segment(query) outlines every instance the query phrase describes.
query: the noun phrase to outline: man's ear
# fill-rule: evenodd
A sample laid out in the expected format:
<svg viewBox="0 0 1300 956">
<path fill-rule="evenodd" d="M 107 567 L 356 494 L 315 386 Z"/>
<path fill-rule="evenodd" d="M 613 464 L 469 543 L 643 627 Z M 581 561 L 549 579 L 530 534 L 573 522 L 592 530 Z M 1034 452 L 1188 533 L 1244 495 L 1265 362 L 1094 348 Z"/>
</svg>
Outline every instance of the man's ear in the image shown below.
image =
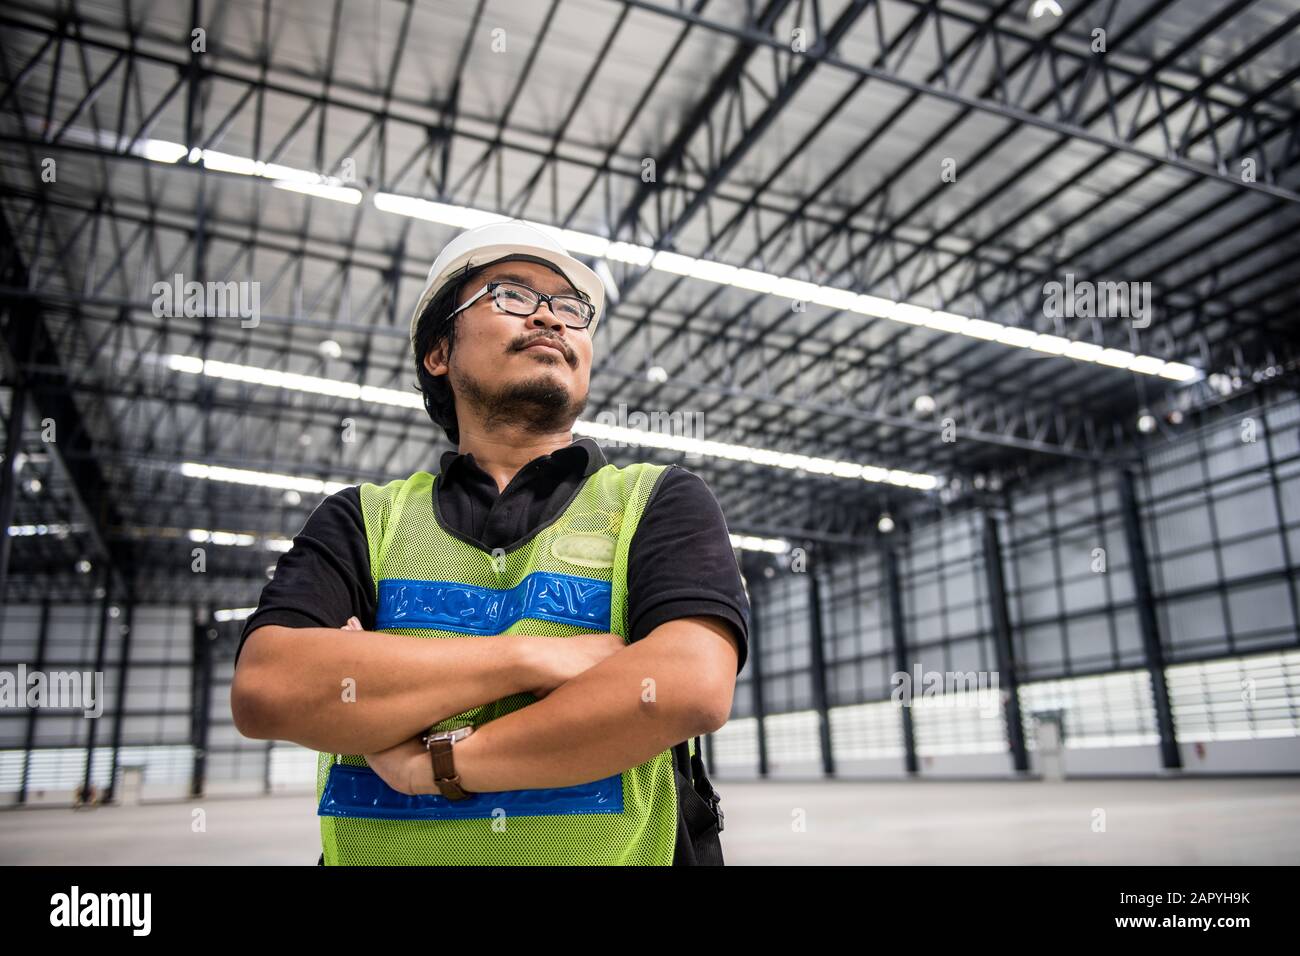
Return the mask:
<svg viewBox="0 0 1300 956">
<path fill-rule="evenodd" d="M 448 344 L 447 340 L 443 340 L 432 348 L 426 356 L 423 363 L 424 367 L 431 375 L 436 376 L 447 374 L 448 370 L 447 360 Z"/>
</svg>

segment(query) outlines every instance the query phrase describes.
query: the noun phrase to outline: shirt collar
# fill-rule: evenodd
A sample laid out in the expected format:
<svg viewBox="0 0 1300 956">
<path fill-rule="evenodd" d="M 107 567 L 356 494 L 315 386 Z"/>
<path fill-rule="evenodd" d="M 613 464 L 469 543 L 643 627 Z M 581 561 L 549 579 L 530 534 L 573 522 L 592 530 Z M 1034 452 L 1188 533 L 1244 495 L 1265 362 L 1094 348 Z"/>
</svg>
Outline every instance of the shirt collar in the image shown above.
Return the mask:
<svg viewBox="0 0 1300 956">
<path fill-rule="evenodd" d="M 586 478 L 608 464 L 607 458 L 598 444 L 592 439 L 583 437 L 547 456 L 540 456 L 561 464 L 567 469 L 571 467 L 576 470 L 581 465 L 581 475 Z M 468 459 L 472 459 L 472 455 L 460 453 L 453 449 L 443 453 L 440 460 L 440 467 L 442 475 L 448 475 L 453 466 Z"/>
</svg>

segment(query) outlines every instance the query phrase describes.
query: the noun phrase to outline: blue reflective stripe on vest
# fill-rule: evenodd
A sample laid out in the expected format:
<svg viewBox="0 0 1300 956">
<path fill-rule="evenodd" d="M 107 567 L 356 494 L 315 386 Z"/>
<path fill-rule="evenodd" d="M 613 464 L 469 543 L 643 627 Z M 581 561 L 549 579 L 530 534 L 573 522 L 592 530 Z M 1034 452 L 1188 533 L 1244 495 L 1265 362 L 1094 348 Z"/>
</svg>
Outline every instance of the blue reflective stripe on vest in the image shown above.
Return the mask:
<svg viewBox="0 0 1300 956">
<path fill-rule="evenodd" d="M 623 810 L 622 773 L 604 779 L 568 787 L 477 793 L 462 800 L 452 801 L 439 794 L 406 795 L 391 788 L 371 768 L 336 763 L 332 765 L 318 809 L 319 816 L 375 818 L 401 820 L 474 819 L 493 818 L 494 811 L 503 810 L 506 816 L 619 813 Z"/>
<path fill-rule="evenodd" d="M 450 582 L 391 579 L 379 580 L 375 629 L 404 628 L 429 628 L 470 634 L 497 635 L 524 617 L 592 628 L 596 632 L 609 632 L 612 595 L 611 582 L 559 573 L 536 571 L 529 574 L 515 588 L 501 589 Z"/>
</svg>

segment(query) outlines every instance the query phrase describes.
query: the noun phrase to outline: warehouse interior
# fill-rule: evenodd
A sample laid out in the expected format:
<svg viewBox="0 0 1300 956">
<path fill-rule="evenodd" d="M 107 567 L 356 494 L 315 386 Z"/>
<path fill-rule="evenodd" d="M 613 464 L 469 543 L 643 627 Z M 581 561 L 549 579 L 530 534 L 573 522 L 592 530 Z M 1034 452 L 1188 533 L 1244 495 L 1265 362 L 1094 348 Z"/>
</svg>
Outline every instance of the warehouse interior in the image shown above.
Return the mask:
<svg viewBox="0 0 1300 956">
<path fill-rule="evenodd" d="M 727 724 L 702 742 L 722 803 L 728 864 L 1300 863 L 1300 400 L 1296 365 L 1300 332 L 1300 9 L 1286 0 L 546 0 L 229 0 L 14 0 L 0 11 L 0 819 L 0 863 L 316 864 L 315 751 L 239 734 L 229 693 L 242 624 L 309 514 L 334 489 L 432 470 L 448 447 L 415 392 L 407 326 L 431 261 L 459 230 L 500 217 L 540 224 L 599 273 L 607 289 L 586 410 L 573 432 L 597 440 L 613 462 L 679 464 L 705 479 L 723 509 L 751 605 L 750 651 Z M 28 673 L 77 677 L 86 706 L 30 706 Z"/>
</svg>

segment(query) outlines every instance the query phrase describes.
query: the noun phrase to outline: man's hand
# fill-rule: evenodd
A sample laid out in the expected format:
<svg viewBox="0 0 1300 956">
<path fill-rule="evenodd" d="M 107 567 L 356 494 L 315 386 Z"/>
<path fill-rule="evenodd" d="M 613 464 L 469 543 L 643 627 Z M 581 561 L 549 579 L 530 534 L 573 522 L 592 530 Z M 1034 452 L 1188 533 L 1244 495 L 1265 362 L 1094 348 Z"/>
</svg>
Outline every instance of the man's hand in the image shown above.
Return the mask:
<svg viewBox="0 0 1300 956">
<path fill-rule="evenodd" d="M 516 638 L 525 654 L 526 665 L 534 676 L 529 692 L 540 699 L 570 679 L 605 660 L 625 647 L 622 636 L 611 633 L 593 633 L 562 637 L 540 636 L 521 636 Z"/>
<path fill-rule="evenodd" d="M 403 794 L 411 795 L 437 792 L 433 779 L 431 759 L 427 750 L 417 736 L 396 746 L 377 753 L 363 755 L 367 763 L 389 787 Z"/>
</svg>

